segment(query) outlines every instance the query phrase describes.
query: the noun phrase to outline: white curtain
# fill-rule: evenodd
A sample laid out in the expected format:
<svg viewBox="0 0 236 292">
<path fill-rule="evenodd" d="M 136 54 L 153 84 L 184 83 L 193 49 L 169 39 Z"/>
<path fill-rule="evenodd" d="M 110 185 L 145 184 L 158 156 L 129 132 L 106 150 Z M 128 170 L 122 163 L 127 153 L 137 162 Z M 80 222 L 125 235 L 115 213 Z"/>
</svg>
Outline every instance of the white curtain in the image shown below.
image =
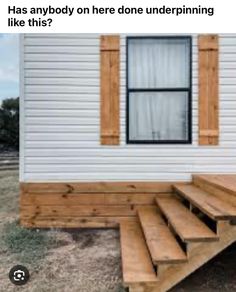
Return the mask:
<svg viewBox="0 0 236 292">
<path fill-rule="evenodd" d="M 189 44 L 185 39 L 133 39 L 129 41 L 129 77 L 129 88 L 146 88 L 187 87 L 189 86 Z"/>
<path fill-rule="evenodd" d="M 132 39 L 129 43 L 129 58 L 128 62 L 129 70 L 129 88 L 138 89 L 167 88 L 185 88 L 189 86 L 189 45 L 185 39 Z M 129 135 L 131 140 L 187 140 L 188 127 L 187 122 L 188 104 L 188 92 L 156 92 L 131 92 L 129 96 Z"/>
<path fill-rule="evenodd" d="M 129 99 L 129 107 L 130 111 L 129 115 L 129 135 L 131 140 L 187 140 L 187 121 L 188 93 L 182 92 L 131 92 Z"/>
</svg>

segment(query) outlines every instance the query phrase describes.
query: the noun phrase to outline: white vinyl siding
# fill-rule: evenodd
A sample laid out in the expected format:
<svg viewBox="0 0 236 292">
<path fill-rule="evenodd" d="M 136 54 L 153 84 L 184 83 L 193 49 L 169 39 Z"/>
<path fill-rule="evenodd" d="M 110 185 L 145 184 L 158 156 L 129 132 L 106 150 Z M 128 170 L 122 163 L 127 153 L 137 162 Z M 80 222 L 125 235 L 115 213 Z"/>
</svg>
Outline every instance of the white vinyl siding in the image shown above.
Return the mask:
<svg viewBox="0 0 236 292">
<path fill-rule="evenodd" d="M 100 146 L 100 48 L 99 35 L 95 34 L 26 34 L 22 37 L 21 88 L 21 113 L 25 115 L 21 119 L 22 133 L 21 131 L 21 181 L 29 182 L 40 181 L 123 181 L 154 180 L 159 181 L 190 180 L 192 173 L 236 173 L 236 35 L 220 35 L 220 141 L 219 146 L 198 146 L 198 69 L 197 36 L 193 35 L 193 95 L 192 108 L 193 126 L 192 130 L 193 143 L 186 145 L 146 145 L 126 144 L 126 62 L 125 34 L 121 39 L 121 102 L 120 106 L 121 132 L 121 142 L 119 146 Z"/>
</svg>

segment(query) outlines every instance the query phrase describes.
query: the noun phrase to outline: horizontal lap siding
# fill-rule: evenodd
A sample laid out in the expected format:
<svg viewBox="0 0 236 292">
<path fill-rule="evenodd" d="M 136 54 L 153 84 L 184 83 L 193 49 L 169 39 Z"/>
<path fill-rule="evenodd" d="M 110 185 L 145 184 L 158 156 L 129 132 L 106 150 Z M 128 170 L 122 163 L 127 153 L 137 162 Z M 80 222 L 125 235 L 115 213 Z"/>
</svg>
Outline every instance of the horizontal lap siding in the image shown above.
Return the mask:
<svg viewBox="0 0 236 292">
<path fill-rule="evenodd" d="M 100 68 L 99 35 L 51 34 L 26 34 L 24 38 L 24 132 L 24 161 L 22 177 L 24 181 L 100 181 L 159 180 L 164 181 L 189 180 L 192 173 L 229 173 L 236 172 L 236 39 L 236 35 L 220 35 L 220 114 L 220 140 L 219 146 L 198 146 L 198 98 L 197 37 L 193 36 L 193 141 L 192 145 L 126 145 L 125 137 L 126 131 L 125 119 L 126 115 L 125 70 L 126 65 L 125 46 L 125 35 L 121 39 L 121 91 L 120 109 L 121 141 L 119 146 L 100 146 Z"/>
</svg>

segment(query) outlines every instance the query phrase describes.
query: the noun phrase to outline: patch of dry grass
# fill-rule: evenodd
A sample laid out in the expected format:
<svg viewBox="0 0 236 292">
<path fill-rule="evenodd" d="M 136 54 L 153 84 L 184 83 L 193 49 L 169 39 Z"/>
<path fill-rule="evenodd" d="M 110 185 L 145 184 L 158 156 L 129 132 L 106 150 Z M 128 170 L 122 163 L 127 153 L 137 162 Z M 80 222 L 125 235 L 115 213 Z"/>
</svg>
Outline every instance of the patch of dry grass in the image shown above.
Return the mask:
<svg viewBox="0 0 236 292">
<path fill-rule="evenodd" d="M 38 229 L 28 229 L 24 228 L 20 225 L 18 221 L 13 221 L 13 222 L 5 224 L 2 232 L 1 239 L 0 243 L 6 247 L 9 251 L 15 255 L 16 259 L 20 261 L 23 264 L 30 264 L 32 267 L 46 257 L 47 250 L 61 246 L 65 243 L 61 240 L 58 240 L 55 232 L 50 232 Z"/>
<path fill-rule="evenodd" d="M 121 283 L 121 274 L 118 234 L 115 230 L 77 231 L 80 235 L 76 242 L 69 232 L 50 231 L 51 235 L 61 244 L 47 250 L 47 254 L 45 258 L 34 265 L 30 264 L 26 265 L 29 269 L 31 273 L 31 280 L 26 286 L 22 287 L 20 291 L 25 292 L 43 292 L 68 291 L 75 292 L 79 291 L 86 292 L 124 292 Z M 8 255 L 12 260 L 6 259 L 4 266 L 6 270 L 4 271 L 2 265 L 0 268 L 0 278 L 11 266 L 14 261 L 11 253 L 8 251 Z M 0 291 L 12 291 L 13 286 L 9 281 L 5 274 L 5 279 L 2 284 Z M 83 246 L 86 241 L 87 236 L 92 232 L 92 238 L 88 247 Z"/>
<path fill-rule="evenodd" d="M 118 231 L 113 230 L 44 230 L 39 232 L 27 230 L 18 226 L 15 222 L 18 215 L 18 199 L 19 195 L 18 172 L 2 172 L 0 175 L 0 234 L 2 241 L 4 234 L 8 233 L 4 240 L 5 243 L 0 244 L 0 279 L 1 283 L 0 288 L 0 292 L 10 292 L 14 291 L 29 292 L 58 292 L 62 291 L 79 292 L 123 292 L 121 281 L 121 268 L 120 259 L 119 236 Z M 31 275 L 31 279 L 28 284 L 20 288 L 15 287 L 8 279 L 8 273 L 11 267 L 16 264 L 24 264 L 29 268 Z"/>
</svg>

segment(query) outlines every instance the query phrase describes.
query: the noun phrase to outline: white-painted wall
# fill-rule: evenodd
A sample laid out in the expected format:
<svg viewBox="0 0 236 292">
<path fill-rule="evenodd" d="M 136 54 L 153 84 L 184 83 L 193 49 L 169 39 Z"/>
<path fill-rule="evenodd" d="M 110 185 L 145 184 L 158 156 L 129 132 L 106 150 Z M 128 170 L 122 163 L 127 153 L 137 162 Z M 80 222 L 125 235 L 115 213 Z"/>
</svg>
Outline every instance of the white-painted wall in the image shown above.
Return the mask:
<svg viewBox="0 0 236 292">
<path fill-rule="evenodd" d="M 21 63 L 21 115 L 21 181 L 88 181 L 167 180 L 190 180 L 192 173 L 231 173 L 236 172 L 236 35 L 220 35 L 220 146 L 198 146 L 198 83 L 197 74 L 198 68 L 197 37 L 193 35 L 193 143 L 189 145 L 127 145 L 125 139 L 126 129 L 125 122 L 126 116 L 125 111 L 126 91 L 125 76 L 126 72 L 125 35 L 121 38 L 121 144 L 117 146 L 101 146 L 99 128 L 99 100 L 100 64 L 99 35 L 77 34 L 27 34 L 21 37 L 21 55 L 23 59 Z"/>
</svg>

